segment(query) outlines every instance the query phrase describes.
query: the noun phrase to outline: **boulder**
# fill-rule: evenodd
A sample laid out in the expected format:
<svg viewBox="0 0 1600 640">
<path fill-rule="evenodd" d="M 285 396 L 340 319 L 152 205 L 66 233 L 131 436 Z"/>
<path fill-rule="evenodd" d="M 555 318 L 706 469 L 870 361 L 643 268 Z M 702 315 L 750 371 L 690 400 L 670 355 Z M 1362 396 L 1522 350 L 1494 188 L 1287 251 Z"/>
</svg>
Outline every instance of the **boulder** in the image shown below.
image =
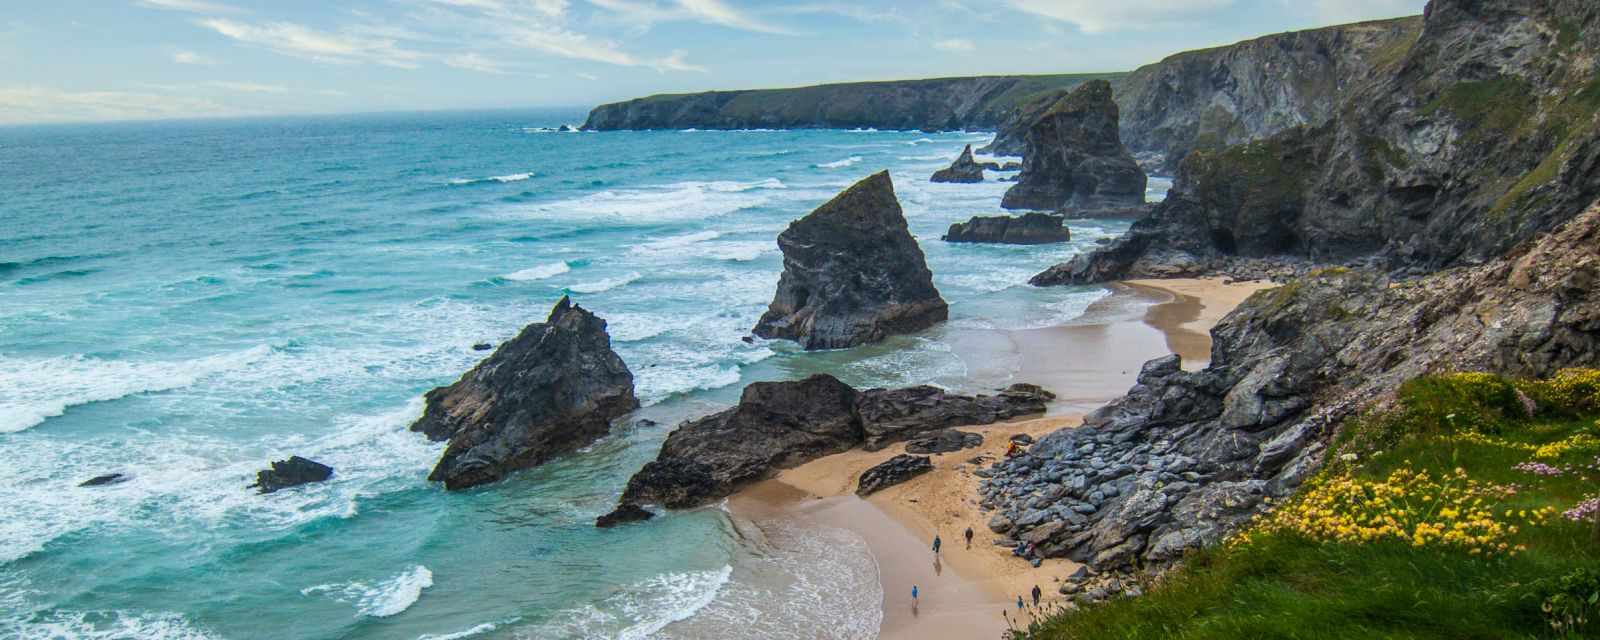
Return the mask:
<svg viewBox="0 0 1600 640">
<path fill-rule="evenodd" d="M 973 183 L 982 182 L 984 178 L 983 172 L 985 167 L 975 162 L 972 152 L 972 148 L 969 143 L 950 167 L 936 171 L 931 178 L 931 182 L 942 183 Z"/>
<path fill-rule="evenodd" d="M 976 433 L 964 432 L 951 429 L 942 429 L 914 437 L 908 440 L 905 449 L 908 453 L 917 454 L 938 454 L 954 452 L 959 450 L 981 446 L 983 442 L 983 436 Z"/>
<path fill-rule="evenodd" d="M 857 495 L 864 497 L 881 490 L 907 481 L 917 476 L 931 471 L 933 467 L 928 457 L 900 454 L 863 472 L 858 481 Z"/>
<path fill-rule="evenodd" d="M 443 482 L 448 490 L 456 490 L 493 482 L 512 471 L 539 465 L 556 456 L 584 447 L 607 433 L 613 420 L 638 408 L 631 372 L 611 348 L 605 321 L 563 297 L 555 306 L 545 322 L 531 324 L 453 384 L 427 392 L 425 413 L 410 429 L 437 441 L 448 440 L 449 444 L 428 480 Z"/>
<path fill-rule="evenodd" d="M 784 267 L 774 299 L 752 332 L 763 338 L 795 340 L 806 350 L 843 348 L 879 341 L 891 335 L 920 331 L 948 318 L 948 307 L 935 288 L 923 254 L 910 232 L 887 172 L 880 172 L 860 181 L 786 229 L 777 240 L 784 257 Z"/>
<path fill-rule="evenodd" d="M 1099 208 L 1111 206 L 1134 206 L 1144 203 L 1146 176 L 1122 143 L 1118 127 L 1118 108 L 1112 97 L 1112 86 L 1102 79 L 1082 84 L 1043 110 L 1027 129 L 1023 165 L 1017 184 L 1008 190 L 1002 199 L 1002 207 L 1009 209 L 1054 210 L 1064 208 Z"/>
<path fill-rule="evenodd" d="M 892 390 L 876 389 L 863 392 L 857 406 L 863 425 L 865 450 L 874 451 L 922 432 L 953 427 L 989 424 L 1024 415 L 1043 413 L 1054 394 L 1035 385 L 1015 384 L 995 395 L 968 396 L 949 393 L 939 388 L 926 385 Z"/>
<path fill-rule="evenodd" d="M 654 517 L 653 513 L 634 504 L 624 502 L 611 512 L 598 517 L 595 524 L 596 528 L 610 528 L 620 524 L 649 520 Z"/>
<path fill-rule="evenodd" d="M 486 351 L 491 350 L 495 347 L 490 343 L 483 342 L 472 345 L 472 349 L 475 351 Z"/>
<path fill-rule="evenodd" d="M 82 487 L 88 487 L 105 486 L 119 484 L 128 481 L 132 477 L 120 472 L 116 472 L 97 476 L 82 482 L 77 486 Z"/>
<path fill-rule="evenodd" d="M 980 216 L 971 218 L 968 222 L 952 224 L 942 239 L 948 242 L 979 243 L 996 243 L 1030 245 L 1066 242 L 1070 240 L 1070 231 L 1064 225 L 1061 217 L 1043 213 L 1031 212 L 1018 217 L 1002 216 Z"/>
<path fill-rule="evenodd" d="M 256 482 L 246 488 L 257 488 L 260 493 L 270 493 L 286 488 L 327 480 L 333 473 L 333 469 L 326 465 L 298 456 L 293 456 L 287 460 L 271 462 L 271 468 L 258 472 Z"/>
</svg>

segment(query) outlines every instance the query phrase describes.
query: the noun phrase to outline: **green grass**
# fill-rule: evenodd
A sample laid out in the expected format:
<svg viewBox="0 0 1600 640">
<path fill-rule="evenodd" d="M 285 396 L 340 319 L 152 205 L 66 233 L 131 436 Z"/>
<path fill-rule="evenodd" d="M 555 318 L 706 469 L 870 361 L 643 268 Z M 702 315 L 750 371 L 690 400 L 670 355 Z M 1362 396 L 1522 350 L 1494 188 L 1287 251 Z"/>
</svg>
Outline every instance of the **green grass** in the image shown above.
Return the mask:
<svg viewBox="0 0 1600 640">
<path fill-rule="evenodd" d="M 1489 80 L 1458 83 L 1449 87 L 1437 98 L 1422 108 L 1421 113 L 1427 115 L 1444 109 L 1485 135 L 1502 134 L 1512 131 L 1526 121 L 1535 108 L 1537 103 L 1526 80 L 1512 76 L 1502 76 Z"/>
<path fill-rule="evenodd" d="M 1397 541 L 1357 544 L 1318 542 L 1294 533 L 1255 534 L 1248 543 L 1200 550 L 1138 598 L 1116 600 L 1075 611 L 1057 611 L 1018 636 L 1045 639 L 1162 638 L 1207 639 L 1266 638 L 1533 638 L 1600 637 L 1600 585 L 1600 544 L 1593 524 L 1570 522 L 1558 516 L 1541 525 L 1522 526 L 1510 541 L 1527 547 L 1521 554 L 1474 555 L 1447 547 L 1416 547 Z M 1332 459 L 1318 477 L 1381 480 L 1397 469 L 1447 474 L 1461 467 L 1474 481 L 1517 486 L 1495 509 L 1569 508 L 1600 490 L 1600 472 L 1592 466 L 1599 451 L 1570 451 L 1558 459 L 1539 460 L 1554 466 L 1573 465 L 1573 470 L 1557 477 L 1538 476 L 1512 468 L 1533 458 L 1521 445 L 1543 445 L 1583 433 L 1597 434 L 1597 373 L 1558 384 L 1470 375 L 1424 377 L 1398 389 L 1396 407 L 1348 423 L 1336 441 L 1336 452 L 1357 452 L 1355 462 Z M 1584 610 L 1589 620 L 1586 630 L 1564 636 L 1553 629 L 1542 606 L 1547 602 Z M 1464 441 L 1455 437 L 1467 430 L 1488 434 L 1514 446 Z M 1537 413 L 1529 419 L 1517 391 L 1539 400 Z"/>
</svg>

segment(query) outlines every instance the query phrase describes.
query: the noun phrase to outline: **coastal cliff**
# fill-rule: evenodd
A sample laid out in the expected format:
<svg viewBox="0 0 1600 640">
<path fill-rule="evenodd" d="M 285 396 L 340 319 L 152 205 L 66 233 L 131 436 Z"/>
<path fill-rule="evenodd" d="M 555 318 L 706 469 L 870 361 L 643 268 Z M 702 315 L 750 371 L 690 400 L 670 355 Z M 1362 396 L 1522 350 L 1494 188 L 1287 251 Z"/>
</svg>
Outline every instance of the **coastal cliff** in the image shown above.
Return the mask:
<svg viewBox="0 0 1600 640">
<path fill-rule="evenodd" d="M 995 128 L 1020 103 L 1041 92 L 1072 87 L 1088 80 L 1116 77 L 1116 73 L 994 76 L 832 84 L 793 88 L 658 95 L 598 106 L 592 110 L 582 128 L 589 130 L 665 129 L 858 128 L 945 130 Z"/>
</svg>

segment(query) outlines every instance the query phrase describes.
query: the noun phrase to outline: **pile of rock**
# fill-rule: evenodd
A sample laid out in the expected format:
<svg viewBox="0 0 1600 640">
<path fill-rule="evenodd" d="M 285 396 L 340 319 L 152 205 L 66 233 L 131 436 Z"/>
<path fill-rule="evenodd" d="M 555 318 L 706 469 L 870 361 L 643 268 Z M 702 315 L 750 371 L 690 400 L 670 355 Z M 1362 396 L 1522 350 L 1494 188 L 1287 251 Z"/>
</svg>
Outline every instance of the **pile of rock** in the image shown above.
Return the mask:
<svg viewBox="0 0 1600 640">
<path fill-rule="evenodd" d="M 1067 242 L 1072 235 L 1060 216 L 1034 212 L 1017 217 L 1003 216 L 977 216 L 964 223 L 953 223 L 941 239 L 948 242 L 969 243 L 993 243 L 1031 245 Z"/>
<path fill-rule="evenodd" d="M 978 164 L 974 159 L 971 145 L 969 143 L 950 167 L 936 171 L 930 178 L 930 182 L 941 183 L 975 183 L 983 181 L 985 165 Z M 998 170 L 999 166 L 988 162 Z"/>
</svg>

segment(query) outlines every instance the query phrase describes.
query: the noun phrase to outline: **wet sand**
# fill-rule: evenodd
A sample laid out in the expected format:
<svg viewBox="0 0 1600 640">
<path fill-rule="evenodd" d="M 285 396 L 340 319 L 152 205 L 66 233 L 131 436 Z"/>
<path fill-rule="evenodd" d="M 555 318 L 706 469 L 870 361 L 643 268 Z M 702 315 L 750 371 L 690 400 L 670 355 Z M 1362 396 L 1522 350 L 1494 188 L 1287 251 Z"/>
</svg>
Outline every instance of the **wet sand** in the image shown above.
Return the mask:
<svg viewBox="0 0 1600 640">
<path fill-rule="evenodd" d="M 1011 434 L 1026 433 L 1035 437 L 1081 423 L 1081 415 L 1127 391 L 1145 360 L 1177 352 L 1189 367 L 1203 366 L 1210 356 L 1209 329 L 1244 298 L 1268 285 L 1250 283 L 1227 285 L 1210 278 L 1111 284 L 1113 294 L 1091 306 L 1082 317 L 1066 325 L 1035 330 L 974 332 L 955 341 L 956 353 L 971 363 L 985 357 L 1021 357 L 1018 380 L 1037 383 L 1058 393 L 1058 400 L 1047 417 L 961 429 L 985 435 L 982 447 L 932 457 L 935 470 L 864 499 L 852 494 L 861 471 L 905 451 L 902 443 L 877 452 L 850 451 L 807 463 L 744 491 L 730 500 L 730 509 L 747 517 L 785 517 L 850 530 L 863 537 L 878 563 L 884 594 L 881 638 L 997 638 L 1007 625 L 1002 611 L 1017 619 L 1016 598 L 1038 584 L 1046 601 L 1058 598 L 1058 581 L 1077 566 L 1067 560 L 1047 560 L 1037 569 L 991 542 L 997 537 L 986 528 L 989 515 L 979 510 L 974 456 L 1002 456 Z M 935 533 L 944 540 L 939 567 L 929 546 Z M 909 590 L 914 583 L 921 593 L 920 607 L 912 609 Z M 976 534 L 969 550 L 960 534 L 970 525 Z M 1021 612 L 1023 626 L 1032 613 Z"/>
</svg>

